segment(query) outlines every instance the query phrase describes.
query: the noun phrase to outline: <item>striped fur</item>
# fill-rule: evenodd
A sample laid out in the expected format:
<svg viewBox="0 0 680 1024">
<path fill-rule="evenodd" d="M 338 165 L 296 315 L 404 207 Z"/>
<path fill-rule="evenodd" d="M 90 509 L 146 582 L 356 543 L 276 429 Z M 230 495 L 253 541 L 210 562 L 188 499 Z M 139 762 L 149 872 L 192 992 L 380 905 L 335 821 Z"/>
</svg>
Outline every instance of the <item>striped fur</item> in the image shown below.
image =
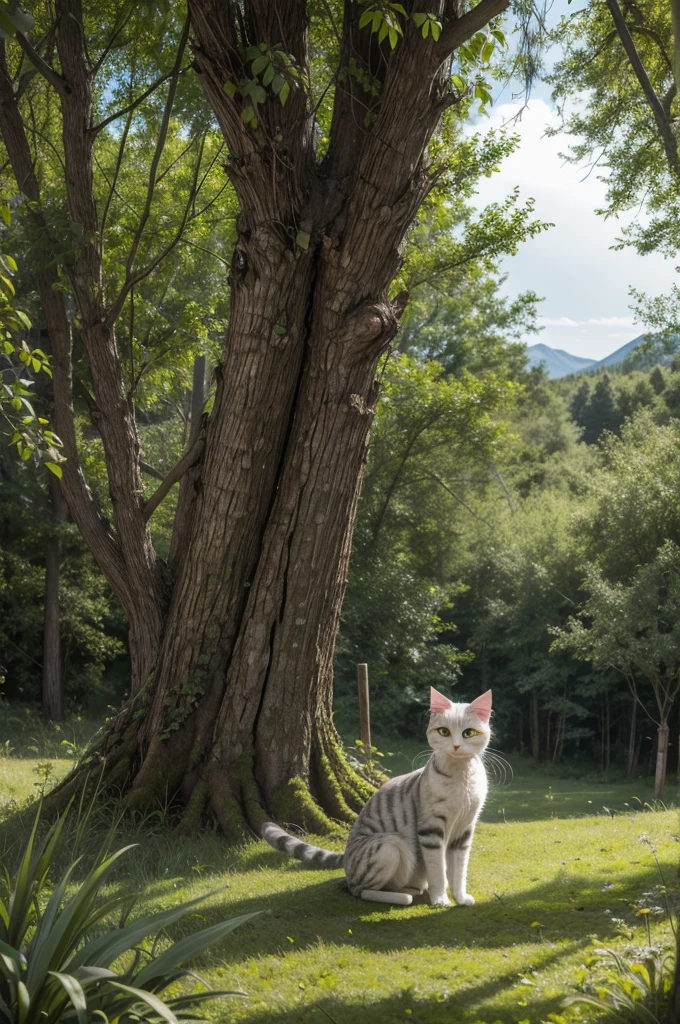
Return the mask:
<svg viewBox="0 0 680 1024">
<path fill-rule="evenodd" d="M 292 837 L 279 826 L 271 822 L 267 822 L 261 826 L 262 837 L 273 847 L 294 857 L 307 864 L 328 870 L 343 866 L 344 854 L 326 850 Z"/>
<path fill-rule="evenodd" d="M 350 893 L 366 898 L 379 891 L 383 899 L 395 893 L 428 891 L 431 903 L 438 906 L 448 905 L 447 884 L 455 901 L 460 904 L 473 904 L 475 899 L 466 892 L 467 868 L 474 828 L 487 793 L 487 779 L 481 756 L 490 739 L 490 728 L 465 704 L 452 704 L 446 712 L 431 714 L 427 739 L 434 752 L 424 768 L 390 780 L 372 796 L 359 815 L 351 831 L 344 855 L 327 851 L 291 837 L 277 825 L 269 822 L 262 827 L 262 836 L 273 846 L 307 863 L 325 869 L 344 866 Z M 475 736 L 464 738 L 463 731 L 476 731 Z"/>
</svg>

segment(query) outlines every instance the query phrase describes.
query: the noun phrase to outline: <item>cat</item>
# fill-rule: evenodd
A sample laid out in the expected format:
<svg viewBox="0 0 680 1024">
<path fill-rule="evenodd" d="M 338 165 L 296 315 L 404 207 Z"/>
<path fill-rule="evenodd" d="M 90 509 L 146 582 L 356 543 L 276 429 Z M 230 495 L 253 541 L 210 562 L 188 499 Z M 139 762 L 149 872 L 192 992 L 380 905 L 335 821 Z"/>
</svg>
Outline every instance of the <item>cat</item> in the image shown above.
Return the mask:
<svg viewBox="0 0 680 1024">
<path fill-rule="evenodd" d="M 471 905 L 476 901 L 466 892 L 467 868 L 475 825 L 488 791 L 486 773 L 481 756 L 490 740 L 491 689 L 469 704 L 454 703 L 431 687 L 430 718 L 426 737 L 433 752 L 425 767 L 388 781 L 368 800 L 352 827 L 344 854 L 321 849 L 289 835 L 272 821 L 262 825 L 261 834 L 269 844 L 304 862 L 327 870 L 344 866 L 350 893 L 363 899 L 407 905 L 426 888 L 432 906 L 451 906 L 446 890 L 447 882 L 456 904 Z"/>
</svg>

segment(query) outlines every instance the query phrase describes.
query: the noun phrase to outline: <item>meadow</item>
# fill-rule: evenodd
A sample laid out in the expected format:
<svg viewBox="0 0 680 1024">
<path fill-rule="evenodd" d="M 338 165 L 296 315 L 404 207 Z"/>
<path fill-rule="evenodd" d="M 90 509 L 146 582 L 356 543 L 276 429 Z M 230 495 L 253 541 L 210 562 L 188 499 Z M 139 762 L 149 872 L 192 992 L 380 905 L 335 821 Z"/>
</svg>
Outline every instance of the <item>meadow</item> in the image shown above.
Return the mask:
<svg viewBox="0 0 680 1024">
<path fill-rule="evenodd" d="M 223 1000 L 213 1006 L 214 1020 L 257 1024 L 338 1024 L 412 1022 L 416 1024 L 539 1023 L 562 1019 L 561 998 L 578 984 L 579 970 L 596 947 L 619 948 L 648 941 L 647 924 L 654 942 L 670 941 L 670 929 L 665 914 L 638 914 L 640 908 L 664 903 L 657 887 L 665 882 L 672 892 L 678 885 L 679 826 L 672 788 L 665 804 L 652 804 L 650 780 L 599 782 L 591 778 L 565 778 L 514 759 L 514 779 L 494 786 L 478 829 L 471 861 L 469 888 L 478 901 L 474 907 L 433 910 L 423 899 L 410 907 L 374 907 L 351 898 L 344 888 L 341 871 L 312 872 L 259 842 L 231 850 L 212 832 L 192 839 L 169 838 L 163 814 L 121 827 L 120 842 L 138 843 L 114 882 L 142 893 L 134 912 L 156 911 L 208 891 L 219 890 L 184 930 L 255 910 L 262 912 L 204 957 L 198 969 L 213 987 L 241 989 L 248 997 Z M 5 843 L 15 847 L 18 837 L 13 812 L 43 785 L 45 761 L 2 757 L 0 764 Z M 387 757 L 394 770 L 410 767 L 411 749 Z M 60 777 L 72 763 L 59 758 L 51 762 L 51 778 Z M 344 839 L 340 831 L 322 843 L 340 849 Z M 580 1020 L 596 1019 L 582 1010 Z"/>
</svg>

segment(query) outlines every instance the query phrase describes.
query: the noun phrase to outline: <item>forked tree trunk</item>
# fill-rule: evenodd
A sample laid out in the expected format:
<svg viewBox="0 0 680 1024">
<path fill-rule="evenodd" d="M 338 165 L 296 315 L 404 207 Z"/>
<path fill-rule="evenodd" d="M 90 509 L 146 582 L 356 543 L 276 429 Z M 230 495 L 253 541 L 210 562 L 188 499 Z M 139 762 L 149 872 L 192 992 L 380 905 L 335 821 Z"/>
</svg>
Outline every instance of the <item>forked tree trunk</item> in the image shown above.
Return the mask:
<svg viewBox="0 0 680 1024">
<path fill-rule="evenodd" d="M 485 0 L 466 15 L 459 0 L 439 0 L 425 5 L 442 23 L 437 39 L 406 19 L 396 48 L 358 25 L 365 6 L 346 0 L 328 154 L 318 162 L 312 97 L 304 93 L 310 62 L 307 4 L 303 0 L 189 1 L 196 70 L 228 146 L 228 172 L 241 207 L 231 275 L 231 310 L 213 408 L 201 428 L 198 453 L 181 489 L 178 514 L 167 567 L 155 557 L 140 487 L 139 448 L 132 404 L 126 396 L 114 328 L 125 294 L 106 308 L 92 186 L 92 84 L 79 0 L 57 0 L 56 40 L 62 76 L 53 75 L 61 103 L 69 210 L 83 228 L 85 241 L 70 275 L 93 386 L 94 406 L 107 462 L 115 531 L 101 521 L 79 474 L 70 403 L 69 341 L 63 300 L 45 278 L 40 291 L 55 351 L 55 386 L 61 389 L 55 415 L 69 455 L 63 486 L 75 518 L 131 618 L 132 697 L 78 769 L 52 796 L 58 807 L 91 776 L 121 789 L 130 806 L 148 806 L 171 795 L 182 809 L 180 828 L 193 831 L 208 812 L 230 838 L 239 839 L 270 815 L 322 831 L 332 818 L 351 819 L 371 790 L 346 761 L 332 724 L 332 663 L 369 431 L 379 391 L 375 373 L 396 332 L 407 296 L 389 297 L 405 236 L 436 177 L 427 168 L 427 146 L 445 109 L 452 104 L 449 61 L 453 50 L 506 8 L 508 0 Z M 258 108 L 256 127 L 237 88 L 252 72 L 246 49 L 262 44 L 284 50 L 300 69 L 285 106 L 273 92 Z M 0 93 L 7 149 L 28 194 L 40 198 L 11 83 L 0 75 Z M 379 96 L 369 119 L 362 82 L 376 82 Z"/>
</svg>

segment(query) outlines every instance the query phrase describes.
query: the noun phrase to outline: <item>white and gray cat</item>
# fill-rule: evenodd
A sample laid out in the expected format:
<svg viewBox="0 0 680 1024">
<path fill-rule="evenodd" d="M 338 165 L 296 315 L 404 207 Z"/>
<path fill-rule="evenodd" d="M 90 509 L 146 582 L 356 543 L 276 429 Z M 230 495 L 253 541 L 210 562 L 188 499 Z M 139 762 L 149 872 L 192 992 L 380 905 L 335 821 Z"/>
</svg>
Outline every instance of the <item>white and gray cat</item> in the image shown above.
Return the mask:
<svg viewBox="0 0 680 1024">
<path fill-rule="evenodd" d="M 350 893 L 372 901 L 411 904 L 413 895 L 427 889 L 432 906 L 450 906 L 446 884 L 457 904 L 470 905 L 476 901 L 466 892 L 467 869 L 474 828 L 487 794 L 487 777 L 481 757 L 490 740 L 491 689 L 469 704 L 454 703 L 432 688 L 427 740 L 434 753 L 423 768 L 388 781 L 371 797 L 353 824 L 344 854 L 327 851 L 289 836 L 281 827 L 269 821 L 262 826 L 262 835 L 270 845 L 318 868 L 333 869 L 344 865 Z"/>
</svg>

